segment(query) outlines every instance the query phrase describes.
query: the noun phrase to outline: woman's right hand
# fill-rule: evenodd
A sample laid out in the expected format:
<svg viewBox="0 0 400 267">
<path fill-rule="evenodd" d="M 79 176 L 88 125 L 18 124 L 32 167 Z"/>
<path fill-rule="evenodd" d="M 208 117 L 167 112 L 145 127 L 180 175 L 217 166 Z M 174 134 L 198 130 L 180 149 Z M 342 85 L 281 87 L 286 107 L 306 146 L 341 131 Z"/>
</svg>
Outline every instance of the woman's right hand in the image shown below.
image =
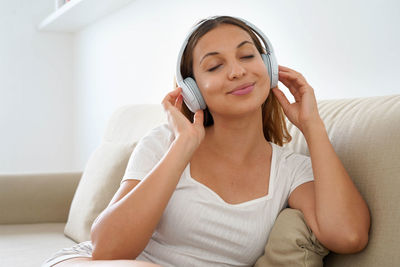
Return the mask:
<svg viewBox="0 0 400 267">
<path fill-rule="evenodd" d="M 195 113 L 194 118 L 194 122 L 192 123 L 188 120 L 182 112 L 182 107 L 183 97 L 181 94 L 182 90 L 180 87 L 167 94 L 162 103 L 164 109 L 167 114 L 168 122 L 170 126 L 173 130 L 175 134 L 175 139 L 182 137 L 187 138 L 192 141 L 196 147 L 200 145 L 204 138 L 205 134 L 205 129 L 203 125 L 204 115 L 203 110 L 199 110 Z"/>
</svg>

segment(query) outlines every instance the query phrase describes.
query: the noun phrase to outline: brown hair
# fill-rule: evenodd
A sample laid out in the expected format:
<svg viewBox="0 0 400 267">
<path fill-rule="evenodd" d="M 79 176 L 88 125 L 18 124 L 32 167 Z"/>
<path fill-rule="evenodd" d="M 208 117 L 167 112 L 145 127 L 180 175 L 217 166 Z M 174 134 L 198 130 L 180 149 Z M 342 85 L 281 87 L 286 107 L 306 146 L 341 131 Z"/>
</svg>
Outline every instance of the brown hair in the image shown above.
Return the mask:
<svg viewBox="0 0 400 267">
<path fill-rule="evenodd" d="M 242 21 L 229 16 L 220 16 L 200 21 L 197 25 L 201 24 L 191 35 L 182 56 L 181 66 L 180 66 L 182 77 L 190 77 L 194 78 L 193 69 L 193 50 L 200 38 L 208 32 L 222 24 L 229 24 L 237 26 L 246 31 L 250 36 L 260 54 L 265 53 L 264 49 L 259 39 L 250 27 Z M 291 137 L 287 129 L 284 112 L 280 104 L 274 94 L 271 91 L 265 102 L 263 103 L 262 108 L 263 131 L 266 140 L 281 146 L 285 143 L 290 142 Z M 204 111 L 204 126 L 207 127 L 214 124 L 212 116 L 207 107 Z M 193 122 L 194 113 L 190 111 L 183 101 L 182 110 L 183 114 L 192 122 Z"/>
</svg>

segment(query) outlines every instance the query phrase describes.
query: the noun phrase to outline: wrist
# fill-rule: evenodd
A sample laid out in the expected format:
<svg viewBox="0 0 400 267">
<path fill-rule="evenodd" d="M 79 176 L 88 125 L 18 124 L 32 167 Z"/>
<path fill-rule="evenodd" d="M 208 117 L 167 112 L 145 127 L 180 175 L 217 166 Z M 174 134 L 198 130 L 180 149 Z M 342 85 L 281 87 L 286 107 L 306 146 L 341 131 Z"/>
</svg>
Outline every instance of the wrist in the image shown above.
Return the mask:
<svg viewBox="0 0 400 267">
<path fill-rule="evenodd" d="M 301 130 L 303 134 L 306 139 L 310 137 L 314 134 L 319 134 L 322 132 L 326 132 L 325 126 L 322 120 L 323 119 L 317 118 L 319 119 L 312 120 L 307 122 L 302 125 L 302 129 Z"/>
<path fill-rule="evenodd" d="M 183 151 L 181 151 L 188 154 L 191 156 L 197 148 L 199 145 L 199 144 L 196 139 L 196 138 L 193 137 L 188 135 L 178 135 L 173 142 L 173 145 L 176 146 L 181 147 Z"/>
</svg>

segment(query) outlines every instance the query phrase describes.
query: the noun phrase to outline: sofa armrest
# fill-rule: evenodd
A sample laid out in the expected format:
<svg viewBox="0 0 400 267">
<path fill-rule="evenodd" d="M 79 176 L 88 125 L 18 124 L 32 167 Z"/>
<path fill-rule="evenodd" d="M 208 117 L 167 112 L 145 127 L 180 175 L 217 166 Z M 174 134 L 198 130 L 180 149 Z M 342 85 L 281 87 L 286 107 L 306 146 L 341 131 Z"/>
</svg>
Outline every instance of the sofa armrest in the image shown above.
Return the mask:
<svg viewBox="0 0 400 267">
<path fill-rule="evenodd" d="M 18 174 L 0 175 L 0 224 L 20 224 L 31 223 L 54 222 L 66 222 L 70 206 L 76 189 L 80 180 L 82 173 L 78 172 L 72 173 L 58 173 L 36 174 Z"/>
</svg>

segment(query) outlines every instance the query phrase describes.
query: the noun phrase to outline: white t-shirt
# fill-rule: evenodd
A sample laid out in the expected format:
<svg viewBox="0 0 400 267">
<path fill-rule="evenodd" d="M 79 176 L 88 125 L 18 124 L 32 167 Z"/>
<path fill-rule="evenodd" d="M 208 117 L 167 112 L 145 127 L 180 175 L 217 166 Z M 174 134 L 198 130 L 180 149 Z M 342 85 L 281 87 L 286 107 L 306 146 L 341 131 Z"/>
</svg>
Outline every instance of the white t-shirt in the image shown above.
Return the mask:
<svg viewBox="0 0 400 267">
<path fill-rule="evenodd" d="M 310 157 L 291 152 L 286 149 L 272 143 L 272 154 L 268 194 L 262 197 L 238 204 L 230 204 L 224 201 L 219 195 L 203 184 L 193 179 L 190 175 L 190 164 L 187 165 L 149 242 L 141 254 L 135 259 L 156 263 L 165 267 L 174 266 L 253 266 L 257 259 L 262 256 L 271 229 L 280 211 L 286 207 L 290 193 L 298 186 L 313 179 Z M 140 140 L 130 158 L 123 180 L 132 179 L 143 180 L 162 158 L 169 148 L 175 136 L 166 123 L 153 129 Z"/>
</svg>

